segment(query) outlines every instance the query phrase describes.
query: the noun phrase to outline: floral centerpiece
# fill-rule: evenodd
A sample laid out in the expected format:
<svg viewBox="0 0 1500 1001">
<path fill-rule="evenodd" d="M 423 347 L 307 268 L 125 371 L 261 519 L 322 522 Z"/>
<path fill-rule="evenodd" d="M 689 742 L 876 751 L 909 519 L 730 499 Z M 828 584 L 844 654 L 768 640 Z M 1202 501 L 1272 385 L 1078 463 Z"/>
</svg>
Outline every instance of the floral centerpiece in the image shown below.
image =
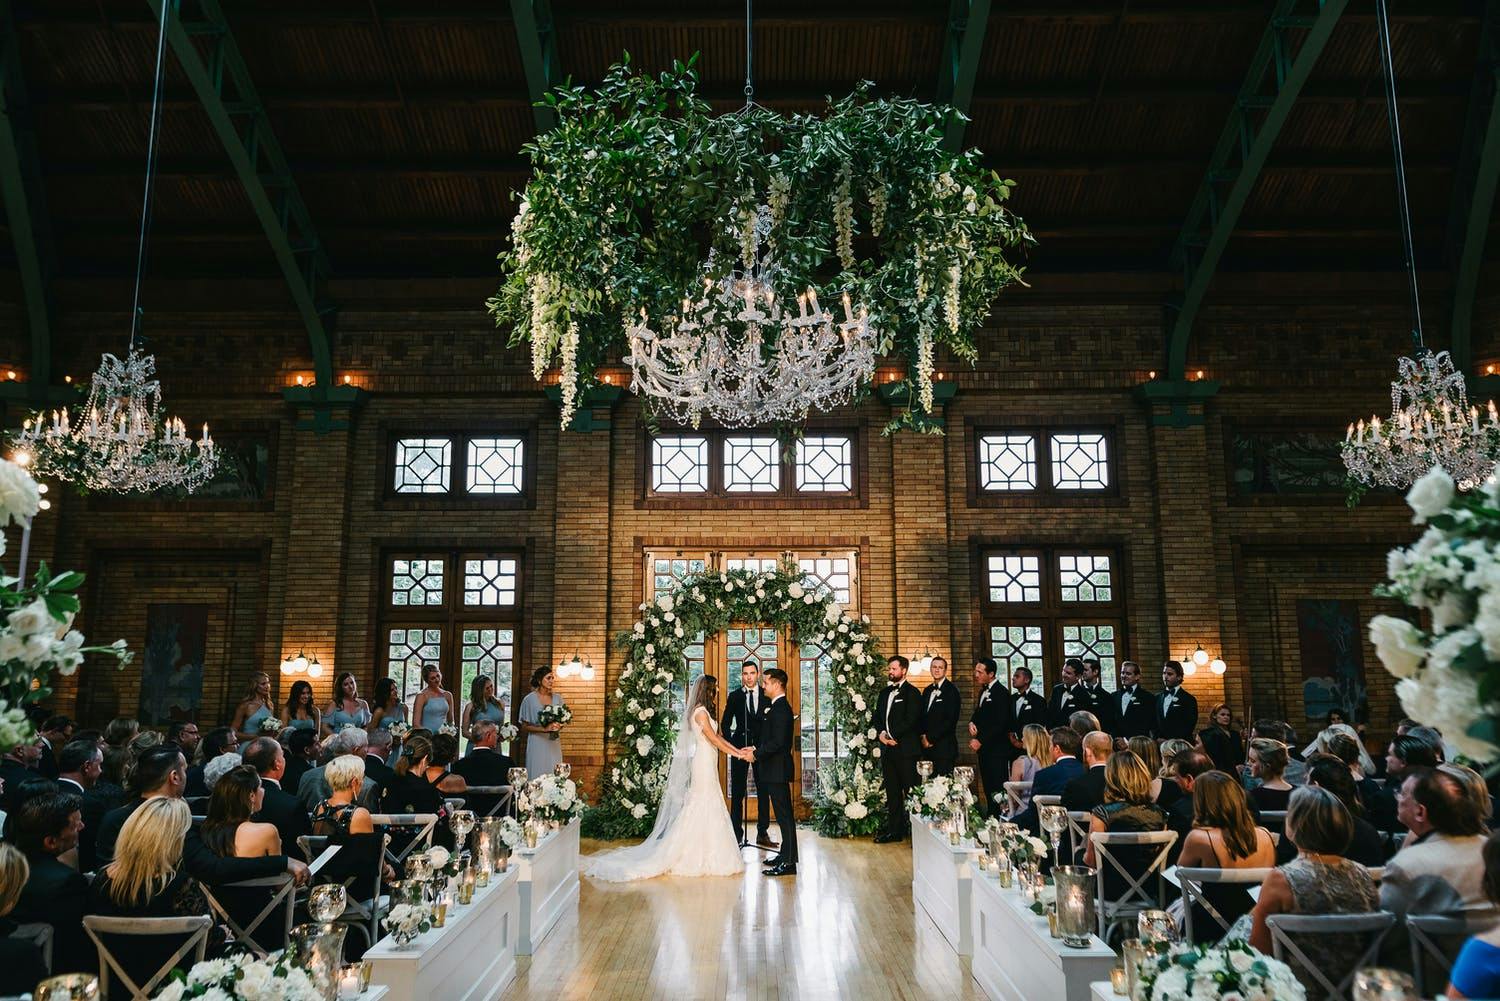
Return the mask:
<svg viewBox="0 0 1500 1001">
<path fill-rule="evenodd" d="M 1459 494 L 1449 474 L 1438 466 L 1417 481 L 1407 495 L 1414 522 L 1427 528 L 1413 545 L 1392 550 L 1387 557 L 1388 580 L 1376 594 L 1396 598 L 1426 616 L 1426 629 L 1394 615 L 1380 615 L 1370 619 L 1369 636 L 1384 667 L 1398 679 L 1395 692 L 1407 716 L 1438 729 L 1464 757 L 1481 764 L 1500 757 L 1500 596 L 1500 479 L 1492 475 L 1479 489 Z"/>
<path fill-rule="evenodd" d="M 440 845 L 433 845 L 425 854 L 433 873 L 455 878 L 461 875 L 459 855 Z"/>
<path fill-rule="evenodd" d="M 183 999 L 206 998 L 216 1001 L 235 999 L 239 1001 L 324 1001 L 324 996 L 307 972 L 295 964 L 284 949 L 259 960 L 248 954 L 237 954 L 197 963 L 184 974 L 180 969 L 173 972 L 166 986 L 155 995 L 155 1001 L 179 1001 Z"/>
<path fill-rule="evenodd" d="M 425 902 L 404 902 L 394 905 L 386 915 L 385 924 L 388 931 L 399 945 L 405 945 L 412 941 L 416 936 L 429 930 L 432 926 L 432 910 Z"/>
<path fill-rule="evenodd" d="M 1233 940 L 1217 946 L 1186 947 L 1171 953 L 1148 955 L 1140 967 L 1137 997 L 1145 1001 L 1211 1001 L 1218 999 L 1241 1001 L 1305 1001 L 1306 991 L 1286 964 L 1260 953 L 1243 940 Z"/>
<path fill-rule="evenodd" d="M 258 728 L 260 733 L 274 735 L 279 734 L 285 726 L 285 722 L 275 716 L 269 716 L 261 720 Z"/>
<path fill-rule="evenodd" d="M 573 717 L 571 710 L 565 705 L 554 705 L 541 706 L 538 712 L 538 725 L 547 726 L 556 723 L 564 726 L 570 723 Z"/>
<path fill-rule="evenodd" d="M 512 852 L 518 850 L 524 843 L 524 830 L 521 824 L 515 817 L 507 816 L 500 819 L 498 827 L 498 834 L 501 842 Z"/>
<path fill-rule="evenodd" d="M 107 646 L 88 646 L 82 633 L 70 627 L 81 605 L 76 593 L 85 576 L 75 572 L 53 573 L 41 562 L 31 583 L 23 585 L 18 577 L 0 576 L 0 699 L 0 755 L 36 738 L 35 731 L 26 716 L 25 707 L 49 699 L 54 692 L 50 684 L 53 674 L 66 677 L 75 674 L 89 653 L 114 659 L 121 668 L 134 659 L 122 638 Z M 27 529 L 40 508 L 40 490 L 25 468 L 0 458 L 0 528 L 13 523 Z M 0 534 L 0 556 L 6 551 L 4 537 Z"/>
<path fill-rule="evenodd" d="M 954 781 L 950 776 L 934 775 L 928 781 L 912 788 L 908 794 L 905 805 L 908 813 L 920 816 L 939 824 L 947 824 L 959 816 L 959 810 L 963 811 L 968 830 L 976 830 L 979 825 L 975 796 L 970 788 Z"/>
<path fill-rule="evenodd" d="M 1015 868 L 1035 862 L 1045 857 L 1048 852 L 1047 842 L 1023 829 L 1004 829 L 998 820 L 990 819 L 985 826 L 988 840 L 997 845 L 999 854 L 1004 854 Z"/>
<path fill-rule="evenodd" d="M 573 780 L 561 778 L 553 774 L 544 774 L 529 782 L 516 796 L 517 811 L 531 818 L 558 826 L 563 826 L 582 815 L 585 802 Z"/>
</svg>

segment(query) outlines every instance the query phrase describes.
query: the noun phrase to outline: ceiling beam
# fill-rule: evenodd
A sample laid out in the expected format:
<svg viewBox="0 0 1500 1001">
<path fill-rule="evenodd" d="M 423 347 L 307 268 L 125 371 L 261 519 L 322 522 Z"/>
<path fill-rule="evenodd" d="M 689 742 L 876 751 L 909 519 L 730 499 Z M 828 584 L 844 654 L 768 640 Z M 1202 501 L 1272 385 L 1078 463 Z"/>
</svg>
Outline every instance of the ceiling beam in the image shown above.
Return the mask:
<svg viewBox="0 0 1500 1001">
<path fill-rule="evenodd" d="M 958 113 L 951 116 L 945 129 L 943 145 L 948 152 L 956 154 L 962 151 L 978 69 L 988 25 L 991 7 L 991 0 L 951 0 L 945 27 L 945 40 L 936 94 L 936 104 L 950 106 Z"/>
<path fill-rule="evenodd" d="M 31 112 L 21 66 L 18 35 L 10 0 L 0 0 L 0 195 L 20 277 L 30 344 L 28 386 L 43 392 L 51 380 L 51 304 L 48 282 L 53 268 L 51 240 Z"/>
<path fill-rule="evenodd" d="M 1169 382 L 1184 380 L 1189 338 L 1212 277 L 1280 131 L 1347 4 L 1347 0 L 1311 0 L 1305 5 L 1296 0 L 1278 0 L 1218 143 L 1173 250 L 1170 264 L 1183 272 L 1184 291 L 1167 303 L 1166 371 Z M 1304 28 L 1302 45 L 1293 57 L 1291 31 Z M 1315 6 L 1316 14 L 1309 19 L 1295 17 L 1300 6 Z"/>
<path fill-rule="evenodd" d="M 537 135 L 549 131 L 556 123 L 555 110 L 545 102 L 546 95 L 562 82 L 557 51 L 555 25 L 552 17 L 550 0 L 510 0 L 510 4 L 518 45 L 530 95 L 534 125 Z"/>
<path fill-rule="evenodd" d="M 1473 362 L 1472 341 L 1473 310 L 1488 231 L 1493 220 L 1497 183 L 1500 179 L 1500 76 L 1500 0 L 1487 0 L 1482 24 L 1478 59 L 1461 155 L 1455 176 L 1449 226 L 1449 257 L 1454 276 L 1454 286 L 1449 345 L 1455 367 L 1463 374 L 1470 370 Z"/>
<path fill-rule="evenodd" d="M 315 384 L 325 396 L 334 383 L 329 329 L 335 306 L 319 294 L 329 270 L 327 257 L 230 29 L 217 0 L 195 0 L 196 16 L 192 22 L 182 21 L 182 0 L 146 0 L 159 18 L 162 3 L 168 3 L 167 38 L 227 154 L 259 221 L 307 331 L 312 355 Z M 207 51 L 206 61 L 196 41 L 201 39 Z"/>
</svg>

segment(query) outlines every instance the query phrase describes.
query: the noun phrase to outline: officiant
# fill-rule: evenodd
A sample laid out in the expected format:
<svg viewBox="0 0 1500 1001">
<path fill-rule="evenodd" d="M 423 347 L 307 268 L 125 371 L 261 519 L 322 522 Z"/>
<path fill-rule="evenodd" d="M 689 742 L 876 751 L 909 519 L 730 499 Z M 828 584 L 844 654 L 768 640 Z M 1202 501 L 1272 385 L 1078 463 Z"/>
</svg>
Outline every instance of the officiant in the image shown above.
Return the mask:
<svg viewBox="0 0 1500 1001">
<path fill-rule="evenodd" d="M 742 662 L 740 688 L 729 693 L 720 723 L 721 734 L 737 749 L 758 744 L 761 712 L 766 699 L 761 689 L 758 665 L 752 659 Z M 746 846 L 744 812 L 748 781 L 752 776 L 755 781 L 757 807 L 756 812 L 757 844 L 770 849 L 769 830 L 770 809 L 766 790 L 759 778 L 759 764 L 731 757 L 729 762 L 730 776 L 731 818 L 739 845 Z"/>
</svg>

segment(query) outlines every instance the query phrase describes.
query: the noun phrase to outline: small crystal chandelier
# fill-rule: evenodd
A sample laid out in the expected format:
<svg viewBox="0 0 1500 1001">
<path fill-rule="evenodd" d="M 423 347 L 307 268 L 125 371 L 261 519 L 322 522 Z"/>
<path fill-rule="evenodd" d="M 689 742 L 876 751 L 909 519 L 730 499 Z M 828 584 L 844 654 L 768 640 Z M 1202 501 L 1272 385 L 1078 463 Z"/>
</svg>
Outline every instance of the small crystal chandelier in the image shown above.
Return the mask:
<svg viewBox="0 0 1500 1001">
<path fill-rule="evenodd" d="M 715 282 L 716 260 L 712 251 L 705 266 L 704 288 L 697 298 L 683 299 L 680 314 L 668 320 L 665 332 L 654 330 L 646 311 L 626 329 L 630 350 L 625 360 L 632 370 L 631 391 L 646 397 L 671 419 L 698 428 L 705 414 L 729 427 L 805 420 L 810 410 L 828 410 L 849 402 L 873 376 L 878 345 L 864 305 L 855 308 L 846 292 L 843 296 L 843 321 L 821 306 L 812 287 L 797 296 L 798 313 L 784 312 L 774 289 L 779 272 L 766 246 L 772 223 L 769 207 L 760 205 L 754 226 L 754 269 L 735 269 Z"/>
<path fill-rule="evenodd" d="M 1392 414 L 1384 426 L 1377 416 L 1350 425 L 1341 452 L 1350 477 L 1365 486 L 1407 487 L 1438 465 L 1451 475 L 1460 489 L 1469 489 L 1489 478 L 1500 456 L 1500 417 L 1492 400 L 1487 404 L 1488 420 L 1481 423 L 1479 408 L 1470 406 L 1462 373 L 1456 370 L 1448 351 L 1433 353 L 1423 342 L 1419 296 L 1398 115 L 1386 0 L 1377 0 L 1377 26 L 1385 81 L 1388 123 L 1392 139 L 1405 264 L 1413 322 L 1413 356 L 1399 358 L 1398 379 L 1391 384 Z"/>
<path fill-rule="evenodd" d="M 160 415 L 161 394 L 154 356 L 142 353 L 136 342 L 141 316 L 141 286 L 149 226 L 159 130 L 167 16 L 172 5 L 164 2 L 161 6 L 154 90 L 127 359 L 123 360 L 106 352 L 93 378 L 84 417 L 75 424 L 67 408 L 33 416 L 13 438 L 19 462 L 31 465 L 36 475 L 72 482 L 84 490 L 115 493 L 148 493 L 171 487 L 191 492 L 211 479 L 219 460 L 206 423 L 195 444 L 181 419 Z"/>
</svg>

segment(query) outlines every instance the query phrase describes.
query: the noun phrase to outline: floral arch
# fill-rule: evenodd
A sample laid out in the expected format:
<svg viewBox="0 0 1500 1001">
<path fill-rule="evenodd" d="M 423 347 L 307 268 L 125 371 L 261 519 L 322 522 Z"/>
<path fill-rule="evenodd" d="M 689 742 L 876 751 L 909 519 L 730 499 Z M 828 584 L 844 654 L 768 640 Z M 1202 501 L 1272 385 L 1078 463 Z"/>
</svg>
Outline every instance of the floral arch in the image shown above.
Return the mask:
<svg viewBox="0 0 1500 1001">
<path fill-rule="evenodd" d="M 814 826 L 822 835 L 843 836 L 873 832 L 884 805 L 879 763 L 880 747 L 868 725 L 868 708 L 885 682 L 878 641 L 869 631 L 869 616 L 852 617 L 841 608 L 826 585 L 809 582 L 794 564 L 784 564 L 773 571 L 734 570 L 697 572 L 681 579 L 674 590 L 640 606 L 641 617 L 628 632 L 618 634 L 615 645 L 625 657 L 607 715 L 607 733 L 618 752 L 604 773 L 599 803 L 584 816 L 585 834 L 597 837 L 628 837 L 649 834 L 669 767 L 679 717 L 673 706 L 672 685 L 688 681 L 685 648 L 698 633 L 717 634 L 736 622 L 754 622 L 789 629 L 795 643 L 815 643 L 823 649 L 834 681 L 832 723 L 845 736 L 845 754 L 819 769 L 814 802 Z"/>
</svg>

